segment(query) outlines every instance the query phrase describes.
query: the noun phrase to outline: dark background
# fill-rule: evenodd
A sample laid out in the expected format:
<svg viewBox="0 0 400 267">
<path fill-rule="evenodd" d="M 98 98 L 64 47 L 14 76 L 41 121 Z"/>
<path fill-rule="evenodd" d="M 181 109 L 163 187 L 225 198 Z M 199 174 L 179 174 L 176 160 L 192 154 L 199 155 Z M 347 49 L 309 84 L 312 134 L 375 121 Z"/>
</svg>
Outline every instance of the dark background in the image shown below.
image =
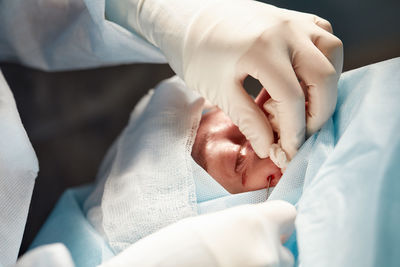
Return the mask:
<svg viewBox="0 0 400 267">
<path fill-rule="evenodd" d="M 48 215 L 64 189 L 93 181 L 99 164 L 107 149 L 127 122 L 129 113 L 140 98 L 159 81 L 172 75 L 172 70 L 166 65 L 137 64 L 88 70 L 50 73 L 32 69 L 10 63 L 1 63 L 0 66 L 15 96 L 21 117 L 39 159 L 40 169 L 33 195 L 21 251 L 24 252 Z M 398 13 L 400 9 L 400 0 L 384 1 L 368 0 L 346 1 L 342 0 L 328 1 L 305 0 L 289 1 L 264 1 L 278 6 L 319 15 L 331 22 L 335 33 L 344 42 L 344 71 L 387 59 L 400 56 L 400 22 Z M 255 81 L 248 81 L 248 87 L 257 87 Z"/>
</svg>

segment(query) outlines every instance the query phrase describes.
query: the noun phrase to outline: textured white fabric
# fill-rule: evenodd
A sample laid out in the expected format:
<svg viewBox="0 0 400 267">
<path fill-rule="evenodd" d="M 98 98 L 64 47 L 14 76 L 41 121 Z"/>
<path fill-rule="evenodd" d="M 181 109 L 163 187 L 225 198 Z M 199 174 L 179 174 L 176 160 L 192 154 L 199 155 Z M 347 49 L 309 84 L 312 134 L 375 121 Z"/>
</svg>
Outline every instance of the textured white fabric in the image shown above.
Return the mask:
<svg viewBox="0 0 400 267">
<path fill-rule="evenodd" d="M 245 91 L 242 84 L 246 76 L 250 75 L 259 80 L 276 104 L 282 148 L 291 160 L 304 140 L 307 131 L 309 135 L 320 128 L 332 114 L 335 108 L 337 92 L 337 83 L 342 69 L 343 55 L 341 41 L 333 35 L 330 23 L 313 15 L 281 9 L 267 4 L 248 0 L 169 0 L 107 0 L 107 6 L 110 11 L 110 19 L 130 29 L 135 30 L 155 45 L 160 48 L 177 74 L 184 79 L 188 87 L 197 91 L 211 102 L 219 107 L 228 115 L 250 142 L 256 153 L 263 158 L 271 154 L 270 148 L 274 140 L 272 129 L 263 113 Z M 302 81 L 307 97 L 308 107 L 305 113 L 305 94 L 297 79 Z"/>
<path fill-rule="evenodd" d="M 119 252 L 131 244 L 163 227 L 186 217 L 196 215 L 196 199 L 190 161 L 191 148 L 200 119 L 204 100 L 193 92 L 187 92 L 182 81 L 178 77 L 174 77 L 161 83 L 143 111 L 143 116 L 139 117 L 136 122 L 128 125 L 122 133 L 109 157 L 114 158 L 104 174 L 104 190 L 101 200 L 101 209 L 96 210 L 102 215 L 95 215 L 95 207 L 88 211 L 89 219 L 102 219 L 102 228 L 108 241 L 115 252 Z"/>
<path fill-rule="evenodd" d="M 34 151 L 21 122 L 15 103 L 13 96 L 0 70 L 0 265 L 7 266 L 15 263 L 18 253 L 23 234 L 27 216 L 35 179 L 38 171 L 38 162 Z"/>
<path fill-rule="evenodd" d="M 87 217 L 90 222 L 99 233 L 107 240 L 106 234 L 104 232 L 102 222 L 103 224 L 103 217 L 101 209 L 101 202 L 103 195 L 104 189 L 104 185 L 109 175 L 116 156 L 118 143 L 118 139 L 117 138 L 108 151 L 98 171 L 96 179 L 96 186 L 93 191 L 85 201 L 83 206 L 83 210 L 87 213 Z M 137 104 L 131 114 L 128 125 L 129 128 L 134 128 L 139 117 L 140 117 L 147 106 L 154 92 L 153 90 L 150 90 Z"/>
<path fill-rule="evenodd" d="M 203 202 L 199 202 L 197 205 L 197 209 L 199 214 L 203 214 L 220 211 L 226 209 L 237 206 L 247 204 L 255 204 L 265 202 L 267 198 L 267 192 L 265 188 L 260 190 L 254 191 L 237 194 L 230 194 L 226 196 L 218 198 Z M 274 187 L 271 187 L 268 193 L 270 196 L 274 189 Z"/>
</svg>

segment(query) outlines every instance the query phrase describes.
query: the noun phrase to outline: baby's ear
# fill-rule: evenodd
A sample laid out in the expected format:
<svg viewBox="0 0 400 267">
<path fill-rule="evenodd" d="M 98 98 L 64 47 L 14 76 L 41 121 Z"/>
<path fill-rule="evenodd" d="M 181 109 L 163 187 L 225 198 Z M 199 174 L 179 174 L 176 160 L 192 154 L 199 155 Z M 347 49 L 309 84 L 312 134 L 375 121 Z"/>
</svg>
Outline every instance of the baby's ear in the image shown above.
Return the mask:
<svg viewBox="0 0 400 267">
<path fill-rule="evenodd" d="M 265 115 L 268 119 L 268 114 L 264 108 L 263 105 L 271 98 L 269 94 L 265 88 L 262 88 L 259 93 L 255 100 L 255 102 L 260 109 L 264 112 Z"/>
</svg>

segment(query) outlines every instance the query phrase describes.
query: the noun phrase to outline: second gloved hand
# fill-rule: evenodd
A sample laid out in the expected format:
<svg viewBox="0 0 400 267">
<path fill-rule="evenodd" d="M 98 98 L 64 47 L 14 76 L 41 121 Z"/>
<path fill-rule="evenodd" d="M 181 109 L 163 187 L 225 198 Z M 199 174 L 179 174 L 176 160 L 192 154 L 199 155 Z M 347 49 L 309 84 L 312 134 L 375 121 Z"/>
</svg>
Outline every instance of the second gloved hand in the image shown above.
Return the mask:
<svg viewBox="0 0 400 267">
<path fill-rule="evenodd" d="M 205 266 L 214 267 L 230 267 L 263 266 L 286 267 L 293 266 L 294 260 L 290 251 L 283 247 L 281 242 L 289 237 L 294 229 L 294 220 L 297 214 L 293 205 L 283 201 L 272 201 L 255 205 L 245 205 L 206 215 L 188 218 L 167 227 L 137 242 L 101 266 L 105 267 L 110 266 L 140 266 L 147 267 L 162 266 L 166 267 L 171 266 L 178 267 L 182 266 L 201 267 Z"/>
</svg>

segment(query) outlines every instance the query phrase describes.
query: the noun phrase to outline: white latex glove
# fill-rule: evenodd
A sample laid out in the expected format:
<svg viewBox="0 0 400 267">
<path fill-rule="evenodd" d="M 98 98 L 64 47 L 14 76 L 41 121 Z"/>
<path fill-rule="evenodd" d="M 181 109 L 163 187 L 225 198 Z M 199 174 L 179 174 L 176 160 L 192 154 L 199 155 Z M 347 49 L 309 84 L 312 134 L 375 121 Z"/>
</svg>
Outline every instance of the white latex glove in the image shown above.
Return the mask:
<svg viewBox="0 0 400 267">
<path fill-rule="evenodd" d="M 297 213 L 293 205 L 283 201 L 272 201 L 255 205 L 245 205 L 206 215 L 188 218 L 167 227 L 137 242 L 101 266 L 107 267 L 124 266 L 172 266 L 176 267 L 183 266 L 199 267 L 207 266 L 211 267 L 216 266 L 242 267 L 249 266 L 272 266 L 276 267 L 293 266 L 294 260 L 289 250 L 282 246 L 281 242 L 289 237 L 294 229 L 294 220 Z"/>
<path fill-rule="evenodd" d="M 75 266 L 73 262 L 72 258 L 67 248 L 63 244 L 59 243 L 53 243 L 55 244 L 44 245 L 31 250 L 22 256 L 13 267 L 55 267 L 53 266 L 62 267 L 73 267 Z"/>
<path fill-rule="evenodd" d="M 107 0 L 106 13 L 108 18 L 139 33 L 162 50 L 178 75 L 183 78 L 189 87 L 196 90 L 207 99 L 218 106 L 228 115 L 250 142 L 257 155 L 263 158 L 274 152 L 270 150 L 274 139 L 270 124 L 262 112 L 243 89 L 242 83 L 246 76 L 250 75 L 259 80 L 276 104 L 281 142 L 281 147 L 291 159 L 305 139 L 306 129 L 308 135 L 317 131 L 332 114 L 335 108 L 337 95 L 337 82 L 342 70 L 343 53 L 341 41 L 333 35 L 331 25 L 325 20 L 313 15 L 283 9 L 251 0 Z M 306 92 L 304 93 L 297 79 L 302 81 Z M 304 101 L 308 101 L 307 113 Z"/>
</svg>

